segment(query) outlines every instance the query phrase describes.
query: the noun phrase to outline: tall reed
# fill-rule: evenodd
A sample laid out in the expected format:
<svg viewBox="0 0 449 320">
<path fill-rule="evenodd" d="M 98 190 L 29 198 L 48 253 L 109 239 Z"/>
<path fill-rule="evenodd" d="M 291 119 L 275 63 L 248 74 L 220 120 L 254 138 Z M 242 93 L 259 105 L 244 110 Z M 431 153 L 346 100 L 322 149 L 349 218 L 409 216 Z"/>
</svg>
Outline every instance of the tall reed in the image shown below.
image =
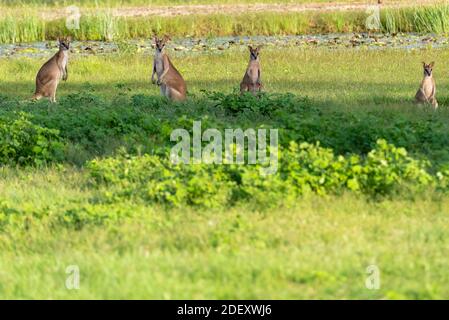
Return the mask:
<svg viewBox="0 0 449 320">
<path fill-rule="evenodd" d="M 223 14 L 197 15 L 170 17 L 121 17 L 114 14 L 113 10 L 97 10 L 81 17 L 79 30 L 68 30 L 62 18 L 48 21 L 41 18 L 37 10 L 28 9 L 24 11 L 13 11 L 0 14 L 0 43 L 7 43 L 40 41 L 54 39 L 63 34 L 68 34 L 79 40 L 102 40 L 109 41 L 151 37 L 155 33 L 169 34 L 174 37 L 195 36 L 219 36 L 268 35 L 293 35 L 342 32 L 365 32 L 367 15 L 364 11 L 281 13 L 266 12 L 254 13 L 245 13 L 230 16 Z M 389 33 L 404 32 L 431 33 L 444 34 L 449 32 L 449 4 L 419 7 L 386 9 L 381 11 L 381 31 Z"/>
</svg>

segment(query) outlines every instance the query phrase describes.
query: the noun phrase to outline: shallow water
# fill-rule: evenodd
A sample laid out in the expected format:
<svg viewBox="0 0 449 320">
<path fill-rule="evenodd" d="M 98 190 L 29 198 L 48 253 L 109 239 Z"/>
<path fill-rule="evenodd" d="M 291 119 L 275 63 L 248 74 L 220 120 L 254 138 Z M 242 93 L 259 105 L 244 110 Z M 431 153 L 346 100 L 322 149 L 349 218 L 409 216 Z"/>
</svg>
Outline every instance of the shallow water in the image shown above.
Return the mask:
<svg viewBox="0 0 449 320">
<path fill-rule="evenodd" d="M 375 34 L 369 35 L 365 33 L 357 34 L 345 34 L 308 35 L 294 36 L 266 36 L 203 38 L 191 38 L 175 39 L 169 43 L 169 47 L 180 53 L 211 52 L 218 52 L 228 50 L 233 47 L 245 47 L 249 44 L 279 47 L 318 48 L 326 48 L 330 50 L 340 49 L 345 50 L 378 50 L 393 49 L 412 50 L 449 47 L 449 40 L 446 36 L 435 35 L 399 34 L 395 35 Z M 108 42 L 96 41 L 77 41 L 72 44 L 71 52 L 80 55 L 101 55 L 122 52 L 136 52 L 146 54 L 152 54 L 153 48 L 150 40 L 133 40 L 129 41 Z M 57 43 L 53 41 L 21 44 L 0 44 L 0 57 L 44 57 L 55 51 Z"/>
</svg>

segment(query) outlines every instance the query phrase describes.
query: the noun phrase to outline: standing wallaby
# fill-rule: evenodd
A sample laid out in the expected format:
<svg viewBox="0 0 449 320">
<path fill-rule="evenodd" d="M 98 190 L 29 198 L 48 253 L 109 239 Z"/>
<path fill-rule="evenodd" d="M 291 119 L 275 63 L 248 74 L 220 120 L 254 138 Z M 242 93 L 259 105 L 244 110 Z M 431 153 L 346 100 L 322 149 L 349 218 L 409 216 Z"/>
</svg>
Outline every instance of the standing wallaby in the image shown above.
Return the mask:
<svg viewBox="0 0 449 320">
<path fill-rule="evenodd" d="M 169 38 L 167 36 L 162 39 L 156 37 L 154 38 L 156 49 L 154 59 L 152 75 L 151 79 L 153 84 L 155 83 L 160 86 L 161 94 L 169 99 L 176 101 L 182 101 L 186 99 L 186 92 L 187 90 L 185 81 L 177 69 L 174 67 L 164 49 Z M 154 78 L 156 73 L 158 77 L 157 83 Z"/>
<path fill-rule="evenodd" d="M 248 66 L 242 81 L 240 85 L 240 89 L 241 93 L 249 91 L 254 95 L 256 95 L 257 91 L 260 91 L 262 87 L 261 78 L 261 68 L 259 56 L 260 51 L 261 47 L 260 46 L 254 49 L 252 46 L 249 46 L 250 58 Z"/>
<path fill-rule="evenodd" d="M 435 64 L 434 62 L 427 64 L 423 61 L 424 76 L 419 89 L 416 94 L 415 97 L 417 103 L 428 103 L 432 105 L 436 110 L 438 107 L 438 103 L 435 96 L 436 94 L 436 86 L 435 81 L 432 74 L 433 68 Z"/>
<path fill-rule="evenodd" d="M 56 90 L 61 79 L 66 81 L 68 77 L 68 54 L 71 40 L 70 37 L 65 39 L 59 38 L 59 51 L 41 67 L 36 77 L 36 90 L 33 99 L 38 100 L 44 97 L 48 97 L 51 102 L 56 102 Z"/>
</svg>

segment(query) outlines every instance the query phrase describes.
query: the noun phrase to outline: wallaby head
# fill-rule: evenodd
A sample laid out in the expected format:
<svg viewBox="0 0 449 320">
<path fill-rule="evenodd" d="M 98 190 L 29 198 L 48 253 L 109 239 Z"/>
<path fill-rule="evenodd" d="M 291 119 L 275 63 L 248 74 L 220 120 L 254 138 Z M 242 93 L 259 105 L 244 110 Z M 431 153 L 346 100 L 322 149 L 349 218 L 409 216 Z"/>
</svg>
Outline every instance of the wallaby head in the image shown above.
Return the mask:
<svg viewBox="0 0 449 320">
<path fill-rule="evenodd" d="M 248 46 L 250 53 L 250 60 L 258 60 L 258 59 L 260 52 L 261 46 L 256 47 L 258 48 L 253 48 L 252 46 Z"/>
<path fill-rule="evenodd" d="M 433 68 L 435 64 L 436 63 L 432 62 L 429 64 L 425 64 L 427 63 L 423 62 L 424 76 L 426 76 L 431 77 L 432 75 Z"/>
<path fill-rule="evenodd" d="M 165 47 L 167 43 L 170 39 L 168 36 L 164 36 L 163 38 L 159 38 L 156 36 L 154 37 L 155 45 L 157 52 L 162 52 Z"/>
<path fill-rule="evenodd" d="M 71 37 L 63 38 L 60 37 L 58 40 L 59 42 L 59 49 L 63 51 L 68 51 L 70 48 Z"/>
</svg>

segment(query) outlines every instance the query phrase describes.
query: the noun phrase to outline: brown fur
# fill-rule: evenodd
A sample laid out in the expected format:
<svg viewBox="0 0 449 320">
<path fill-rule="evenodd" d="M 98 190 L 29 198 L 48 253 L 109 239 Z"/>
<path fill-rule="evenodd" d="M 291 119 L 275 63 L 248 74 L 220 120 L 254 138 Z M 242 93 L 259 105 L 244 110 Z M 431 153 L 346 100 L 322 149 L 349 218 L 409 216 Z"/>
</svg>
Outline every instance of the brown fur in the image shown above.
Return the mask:
<svg viewBox="0 0 449 320">
<path fill-rule="evenodd" d="M 48 97 L 51 102 L 56 102 L 56 91 L 59 83 L 61 79 L 66 81 L 68 77 L 68 70 L 67 66 L 68 62 L 68 54 L 70 42 L 70 38 L 65 39 L 59 39 L 59 51 L 49 60 L 41 67 L 36 77 L 36 89 L 34 94 L 32 98 L 38 100 L 44 97 Z"/>
<path fill-rule="evenodd" d="M 434 62 L 427 64 L 423 61 L 424 77 L 418 90 L 415 96 L 416 103 L 427 103 L 432 105 L 436 110 L 438 107 L 438 103 L 436 97 L 436 85 L 435 80 L 433 77 L 433 72 Z"/>
<path fill-rule="evenodd" d="M 172 63 L 168 56 L 165 52 L 165 46 L 169 38 L 159 39 L 155 36 L 156 51 L 154 59 L 152 77 L 152 82 L 155 83 L 154 75 L 157 74 L 158 78 L 157 84 L 161 87 L 161 94 L 171 100 L 176 101 L 184 101 L 186 98 L 186 90 L 187 92 L 186 84 L 182 76 Z"/>
<path fill-rule="evenodd" d="M 240 84 L 240 92 L 242 93 L 250 91 L 254 95 L 261 91 L 263 86 L 261 82 L 261 68 L 259 56 L 260 51 L 261 47 L 254 48 L 249 45 L 250 57 L 249 63 L 241 83 Z"/>
</svg>

